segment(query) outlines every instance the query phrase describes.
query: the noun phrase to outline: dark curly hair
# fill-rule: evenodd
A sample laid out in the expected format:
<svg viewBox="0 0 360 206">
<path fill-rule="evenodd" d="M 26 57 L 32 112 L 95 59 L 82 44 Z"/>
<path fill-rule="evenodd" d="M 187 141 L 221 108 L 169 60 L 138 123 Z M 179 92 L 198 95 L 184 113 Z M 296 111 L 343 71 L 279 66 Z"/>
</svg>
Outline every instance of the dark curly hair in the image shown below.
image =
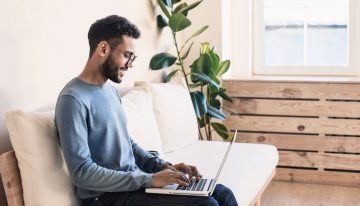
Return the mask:
<svg viewBox="0 0 360 206">
<path fill-rule="evenodd" d="M 111 15 L 109 16 L 98 20 L 90 26 L 88 33 L 88 37 L 90 49 L 89 58 L 92 56 L 99 42 L 103 41 L 107 41 L 111 48 L 116 48 L 115 47 L 122 42 L 122 35 L 127 35 L 131 37 L 136 39 L 140 37 L 140 32 L 137 26 L 128 21 L 126 18 L 115 15 Z"/>
</svg>

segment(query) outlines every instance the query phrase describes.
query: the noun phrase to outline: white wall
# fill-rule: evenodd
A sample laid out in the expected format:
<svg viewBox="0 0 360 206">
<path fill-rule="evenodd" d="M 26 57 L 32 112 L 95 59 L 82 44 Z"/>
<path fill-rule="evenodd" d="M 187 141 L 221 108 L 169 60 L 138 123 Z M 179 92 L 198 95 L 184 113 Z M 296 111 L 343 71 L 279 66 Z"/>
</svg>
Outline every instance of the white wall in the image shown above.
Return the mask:
<svg viewBox="0 0 360 206">
<path fill-rule="evenodd" d="M 190 65 L 195 59 L 199 57 L 199 47 L 201 42 L 210 42 L 211 45 L 214 46 L 219 55 L 223 54 L 222 53 L 222 33 L 221 26 L 222 28 L 221 20 L 222 22 L 221 15 L 222 11 L 221 10 L 222 4 L 222 0 L 204 0 L 200 5 L 189 12 L 188 17 L 191 21 L 192 25 L 180 33 L 184 36 L 184 40 L 191 36 L 195 32 L 202 27 L 207 25 L 210 27 L 197 37 L 193 39 L 194 43 L 193 47 L 186 61 L 186 65 Z M 189 4 L 196 1 L 192 0 L 186 2 Z"/>
<path fill-rule="evenodd" d="M 155 17 L 152 12 L 150 2 L 156 1 L 141 1 L 142 3 L 126 0 L 106 0 L 102 1 L 86 0 L 54 0 L 50 1 L 44 0 L 14 0 L 8 1 L 0 0 L 0 39 L 1 43 L 0 56 L 0 153 L 11 150 L 11 146 L 4 120 L 4 113 L 10 110 L 19 109 L 30 111 L 52 107 L 55 103 L 58 94 L 64 85 L 71 79 L 79 74 L 84 66 L 88 56 L 87 33 L 90 25 L 96 20 L 112 14 L 116 14 L 127 18 L 138 26 L 142 33 L 141 39 L 137 40 L 137 59 L 133 69 L 127 73 L 126 79 L 120 86 L 125 87 L 131 86 L 135 80 L 145 80 L 158 81 L 161 74 L 157 72 L 149 73 L 148 64 L 151 57 L 157 50 L 162 51 L 167 48 L 171 40 L 169 35 L 159 34 L 156 27 Z M 0 206 L 6 206 L 2 185 L 0 186 Z"/>
</svg>

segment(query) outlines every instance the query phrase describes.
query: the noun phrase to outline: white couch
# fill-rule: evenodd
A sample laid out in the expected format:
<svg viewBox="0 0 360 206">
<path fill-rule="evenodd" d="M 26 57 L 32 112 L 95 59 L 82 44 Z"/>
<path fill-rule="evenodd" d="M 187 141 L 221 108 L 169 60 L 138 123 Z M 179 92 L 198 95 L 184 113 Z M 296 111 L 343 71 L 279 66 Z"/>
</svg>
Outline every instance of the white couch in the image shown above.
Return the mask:
<svg viewBox="0 0 360 206">
<path fill-rule="evenodd" d="M 171 83 L 144 83 L 140 83 L 122 97 L 122 102 L 127 115 L 129 132 L 132 138 L 146 150 L 157 150 L 162 158 L 173 163 L 183 162 L 197 166 L 200 172 L 206 177 L 211 177 L 215 175 L 225 152 L 228 142 L 214 141 L 198 141 L 198 133 L 195 115 L 188 92 L 181 84 Z M 68 172 L 61 151 L 53 119 L 54 112 L 31 112 L 13 111 L 6 114 L 6 119 L 11 141 L 14 148 L 21 176 L 21 184 L 23 192 L 23 199 L 26 206 L 66 206 L 76 206 L 80 204 L 73 191 L 73 187 L 69 179 Z M 260 196 L 274 175 L 276 166 L 278 162 L 278 153 L 275 147 L 268 145 L 236 143 L 233 147 L 220 177 L 220 182 L 232 189 L 240 206 L 260 204 Z M 6 178 L 3 163 L 2 178 Z M 11 206 L 18 206 L 22 203 L 17 204 L 12 200 Z"/>
</svg>

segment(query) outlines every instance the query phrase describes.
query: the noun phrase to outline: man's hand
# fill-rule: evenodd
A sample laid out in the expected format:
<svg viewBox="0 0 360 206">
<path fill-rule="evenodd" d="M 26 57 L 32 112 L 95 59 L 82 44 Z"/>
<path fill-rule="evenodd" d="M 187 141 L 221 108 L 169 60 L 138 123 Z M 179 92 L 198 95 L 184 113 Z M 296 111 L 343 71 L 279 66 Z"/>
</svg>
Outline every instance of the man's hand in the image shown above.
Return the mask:
<svg viewBox="0 0 360 206">
<path fill-rule="evenodd" d="M 184 173 L 177 171 L 173 171 L 169 169 L 166 169 L 154 174 L 153 173 L 151 185 L 153 187 L 163 187 L 170 184 L 176 183 L 180 185 L 187 186 L 188 186 L 190 182 L 188 178 L 184 175 Z"/>
<path fill-rule="evenodd" d="M 195 166 L 187 165 L 183 163 L 178 163 L 180 164 L 170 165 L 168 164 L 164 165 L 163 169 L 168 169 L 172 171 L 179 172 L 181 172 L 185 174 L 189 174 L 187 175 L 189 176 L 191 180 L 193 176 L 196 177 L 196 180 L 200 180 L 202 177 L 202 175 L 200 174 Z"/>
</svg>

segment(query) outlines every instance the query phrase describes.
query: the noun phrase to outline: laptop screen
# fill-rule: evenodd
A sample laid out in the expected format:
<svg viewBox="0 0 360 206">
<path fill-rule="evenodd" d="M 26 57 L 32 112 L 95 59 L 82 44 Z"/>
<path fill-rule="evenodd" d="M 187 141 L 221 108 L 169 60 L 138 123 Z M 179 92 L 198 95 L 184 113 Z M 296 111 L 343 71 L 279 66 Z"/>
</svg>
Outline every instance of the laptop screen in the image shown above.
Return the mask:
<svg viewBox="0 0 360 206">
<path fill-rule="evenodd" d="M 222 169 L 225 162 L 230 151 L 232 144 L 235 142 L 237 134 L 237 130 L 236 129 L 233 137 L 228 147 L 224 157 L 223 159 L 220 167 L 215 178 L 215 182 L 217 181 Z"/>
</svg>

